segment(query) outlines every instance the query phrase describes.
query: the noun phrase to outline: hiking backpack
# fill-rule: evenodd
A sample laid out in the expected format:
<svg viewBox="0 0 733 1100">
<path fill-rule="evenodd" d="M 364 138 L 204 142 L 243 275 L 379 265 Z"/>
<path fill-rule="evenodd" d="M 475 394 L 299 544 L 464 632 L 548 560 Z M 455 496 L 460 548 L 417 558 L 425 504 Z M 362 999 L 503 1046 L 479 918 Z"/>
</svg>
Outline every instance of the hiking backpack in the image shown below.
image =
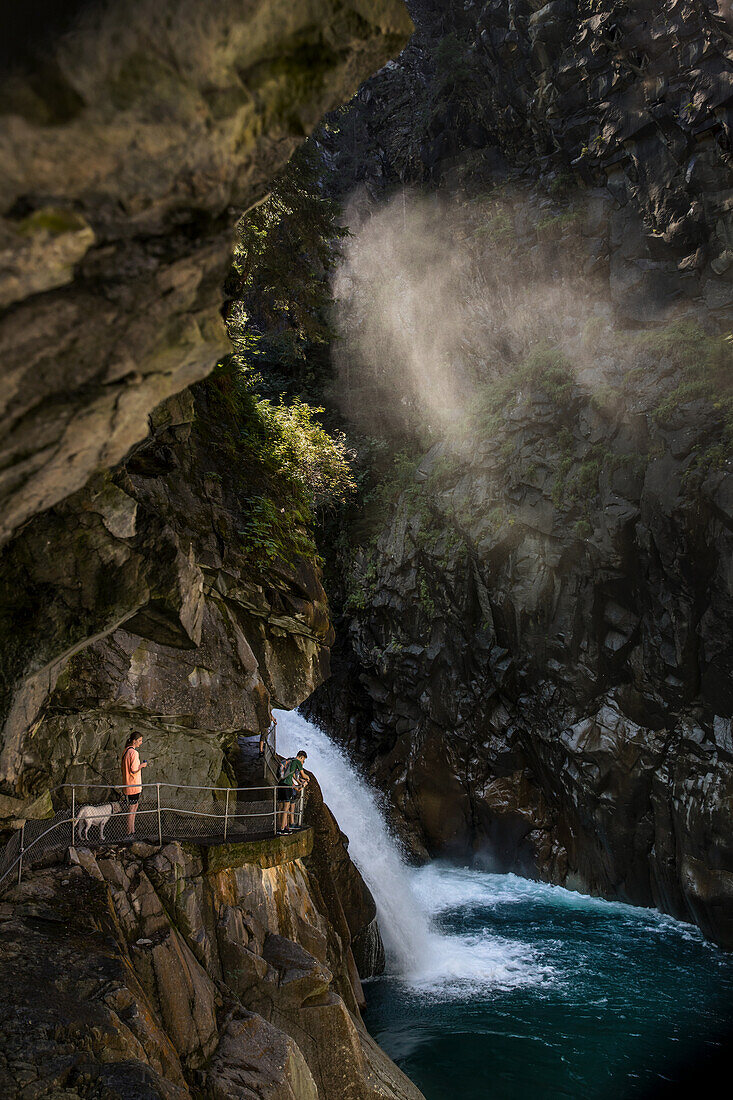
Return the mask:
<svg viewBox="0 0 733 1100">
<path fill-rule="evenodd" d="M 289 758 L 280 762 L 278 769 L 278 779 L 283 780 L 289 766 L 292 762 L 293 758 Z"/>
</svg>

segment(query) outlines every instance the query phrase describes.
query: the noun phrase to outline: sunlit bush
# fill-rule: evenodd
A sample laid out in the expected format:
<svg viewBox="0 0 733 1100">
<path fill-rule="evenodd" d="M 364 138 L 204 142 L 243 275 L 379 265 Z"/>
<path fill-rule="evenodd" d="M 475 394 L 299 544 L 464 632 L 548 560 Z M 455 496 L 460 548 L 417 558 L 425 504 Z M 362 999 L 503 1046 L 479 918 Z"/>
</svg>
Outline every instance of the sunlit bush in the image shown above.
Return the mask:
<svg viewBox="0 0 733 1100">
<path fill-rule="evenodd" d="M 355 487 L 349 464 L 349 453 L 342 433 L 329 434 L 315 418 L 324 412 L 323 408 L 310 406 L 297 397 L 289 406 L 281 400 L 277 405 L 265 399 L 257 399 L 257 408 L 265 429 L 268 452 L 284 476 L 303 489 L 310 501 L 316 506 L 344 500 Z"/>
</svg>

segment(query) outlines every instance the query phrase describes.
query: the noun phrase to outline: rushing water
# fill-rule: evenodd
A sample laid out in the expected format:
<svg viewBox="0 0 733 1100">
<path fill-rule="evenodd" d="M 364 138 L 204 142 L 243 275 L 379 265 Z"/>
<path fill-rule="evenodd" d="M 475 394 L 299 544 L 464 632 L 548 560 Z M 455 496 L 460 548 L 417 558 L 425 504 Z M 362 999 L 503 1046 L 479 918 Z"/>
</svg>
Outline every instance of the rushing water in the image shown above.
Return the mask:
<svg viewBox="0 0 733 1100">
<path fill-rule="evenodd" d="M 366 1021 L 373 1035 L 430 1100 L 508 1100 L 572 1098 L 614 1100 L 645 1096 L 655 1083 L 675 1078 L 681 1066 L 715 1047 L 733 1023 L 733 959 L 705 942 L 696 930 L 653 911 L 598 900 L 515 877 L 437 864 L 410 869 L 386 825 L 379 798 L 327 736 L 295 713 L 278 713 L 278 748 L 290 754 L 302 748 L 341 827 L 350 838 L 350 852 L 375 896 L 388 958 L 388 974 L 368 984 Z"/>
</svg>

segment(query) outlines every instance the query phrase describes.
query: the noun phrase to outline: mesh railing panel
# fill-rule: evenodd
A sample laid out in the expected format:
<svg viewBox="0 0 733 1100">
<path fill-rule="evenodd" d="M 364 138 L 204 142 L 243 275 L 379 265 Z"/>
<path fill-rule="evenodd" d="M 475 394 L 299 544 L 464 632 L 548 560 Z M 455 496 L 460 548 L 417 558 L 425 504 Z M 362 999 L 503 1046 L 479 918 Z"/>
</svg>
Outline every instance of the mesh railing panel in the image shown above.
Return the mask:
<svg viewBox="0 0 733 1100">
<path fill-rule="evenodd" d="M 115 794 L 110 798 L 111 787 L 74 787 L 68 785 L 53 792 L 54 802 L 63 806 L 50 818 L 26 822 L 23 828 L 15 833 L 0 854 L 0 889 L 4 888 L 18 876 L 19 870 L 39 862 L 46 854 L 76 845 L 94 847 L 124 843 L 133 839 L 158 844 L 174 840 L 200 840 L 230 842 L 271 837 L 276 834 L 283 805 L 276 797 L 275 787 L 232 789 L 187 787 L 182 785 L 162 784 L 144 786 L 135 805 L 123 795 Z M 296 822 L 302 817 L 302 808 L 296 803 Z M 99 798 L 100 793 L 106 796 L 105 802 Z"/>
</svg>

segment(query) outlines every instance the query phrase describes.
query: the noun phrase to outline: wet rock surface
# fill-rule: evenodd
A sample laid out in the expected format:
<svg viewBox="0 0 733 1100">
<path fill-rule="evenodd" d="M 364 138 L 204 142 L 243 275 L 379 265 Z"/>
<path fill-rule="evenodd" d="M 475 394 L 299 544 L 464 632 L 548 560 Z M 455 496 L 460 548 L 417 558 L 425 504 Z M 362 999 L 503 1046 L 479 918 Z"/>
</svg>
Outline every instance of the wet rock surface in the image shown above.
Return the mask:
<svg viewBox="0 0 733 1100">
<path fill-rule="evenodd" d="M 255 1097 L 297 1100 L 352 1097 L 356 1100 L 418 1100 L 420 1094 L 364 1033 L 346 960 L 348 946 L 331 923 L 316 875 L 299 859 L 263 867 L 249 863 L 207 873 L 205 851 L 173 842 L 160 849 L 142 843 L 120 848 L 70 849 L 70 864 L 38 870 L 7 894 L 0 909 L 0 1019 L 0 1076 L 4 1096 L 123 1097 Z"/>
<path fill-rule="evenodd" d="M 374 538 L 341 568 L 344 611 L 332 676 L 307 707 L 362 758 L 391 801 L 395 824 L 417 856 L 474 856 L 488 867 L 514 871 L 670 912 L 732 947 L 731 752 L 730 454 L 722 408 L 728 398 L 727 381 L 707 390 L 699 384 L 708 336 L 728 331 L 733 316 L 729 265 L 731 64 L 730 15 L 713 3 L 483 3 L 449 6 L 418 0 L 411 5 L 418 32 L 400 58 L 365 84 L 352 107 L 347 141 L 332 143 L 345 194 L 357 187 L 359 229 L 395 193 L 399 232 L 399 196 L 414 185 L 473 204 L 484 216 L 447 213 L 458 264 L 477 253 L 463 284 L 469 306 L 457 321 L 437 307 L 436 335 L 456 386 L 478 377 L 488 389 L 524 355 L 516 335 L 542 317 L 549 341 L 556 337 L 551 299 L 566 323 L 558 343 L 571 366 L 566 382 L 520 376 L 469 430 L 451 431 L 417 462 L 413 478 Z M 388 425 L 390 446 L 404 425 L 399 386 L 388 389 L 393 365 L 377 360 L 373 388 L 361 384 L 359 356 L 349 366 L 362 410 L 378 404 L 366 431 Z M 502 311 L 519 287 L 522 308 L 502 329 Z M 677 353 L 687 323 L 698 326 L 688 357 Z M 357 332 L 364 319 L 357 304 L 347 321 Z M 419 383 L 402 403 L 422 401 Z M 453 345 L 442 336 L 445 325 L 458 332 Z"/>
</svg>

